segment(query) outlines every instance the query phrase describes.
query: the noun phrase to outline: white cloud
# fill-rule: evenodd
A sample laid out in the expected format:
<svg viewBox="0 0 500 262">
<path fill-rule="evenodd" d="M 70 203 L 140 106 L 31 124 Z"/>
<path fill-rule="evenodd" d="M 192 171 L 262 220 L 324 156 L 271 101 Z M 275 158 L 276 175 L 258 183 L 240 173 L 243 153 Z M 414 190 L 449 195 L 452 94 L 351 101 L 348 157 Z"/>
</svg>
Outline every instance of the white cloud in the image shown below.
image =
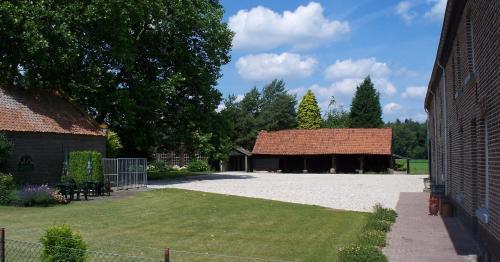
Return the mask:
<svg viewBox="0 0 500 262">
<path fill-rule="evenodd" d="M 392 72 L 386 63 L 378 62 L 375 58 L 371 58 L 367 58 L 355 60 L 349 59 L 340 61 L 338 60 L 333 64 L 327 67 L 325 71 L 325 79 L 334 81 L 330 88 L 331 88 L 342 94 L 352 94 L 356 91 L 356 86 L 360 84 L 366 76 L 370 75 L 376 89 L 377 89 L 383 94 L 388 95 L 392 95 L 396 93 L 396 87 L 386 77 Z"/>
<path fill-rule="evenodd" d="M 410 23 L 417 15 L 417 13 L 416 12 L 411 10 L 414 4 L 409 1 L 403 1 L 398 3 L 395 9 L 396 14 L 397 14 L 403 18 L 403 19 L 406 23 Z"/>
<path fill-rule="evenodd" d="M 421 99 L 425 97 L 426 93 L 427 87 L 423 86 L 409 86 L 411 87 L 407 87 L 403 93 L 402 92 L 401 97 L 405 98 L 416 99 Z"/>
<path fill-rule="evenodd" d="M 384 114 L 391 115 L 393 115 L 397 113 L 403 109 L 403 107 L 399 104 L 392 102 L 385 105 L 384 104 L 383 110 Z"/>
<path fill-rule="evenodd" d="M 291 46 L 294 48 L 306 48 L 316 46 L 321 43 L 338 39 L 347 34 L 350 30 L 349 23 L 345 21 L 330 20 L 324 16 L 321 4 L 315 2 L 311 2 L 305 6 L 299 6 L 295 11 L 285 11 L 281 14 L 262 6 L 258 6 L 249 10 L 241 10 L 229 18 L 228 26 L 235 34 L 233 41 L 233 48 L 238 49 L 266 50 L 285 45 Z"/>
<path fill-rule="evenodd" d="M 376 58 L 371 57 L 371 58 L 360 59 L 356 60 L 349 59 L 340 61 L 338 60 L 333 64 L 327 67 L 325 71 L 325 75 L 326 79 L 331 80 L 341 79 L 346 78 L 363 78 L 369 75 L 373 78 L 380 78 L 389 75 L 391 71 L 386 63 L 377 62 Z"/>
<path fill-rule="evenodd" d="M 427 0 L 428 4 L 432 5 L 432 6 L 429 11 L 427 11 L 424 15 L 424 17 L 433 20 L 441 21 L 443 18 L 445 12 L 447 1 L 448 0 Z"/>
<path fill-rule="evenodd" d="M 293 53 L 274 54 L 270 53 L 262 53 L 264 54 L 250 55 L 240 57 L 236 63 L 239 75 L 245 80 L 258 81 L 270 80 L 276 78 L 297 78 L 310 76 L 313 72 L 318 62 L 314 58 L 308 57 L 304 57 L 299 54 Z"/>
<path fill-rule="evenodd" d="M 244 96 L 245 95 L 240 94 L 236 96 L 235 101 L 236 102 L 241 102 L 243 100 Z"/>
</svg>

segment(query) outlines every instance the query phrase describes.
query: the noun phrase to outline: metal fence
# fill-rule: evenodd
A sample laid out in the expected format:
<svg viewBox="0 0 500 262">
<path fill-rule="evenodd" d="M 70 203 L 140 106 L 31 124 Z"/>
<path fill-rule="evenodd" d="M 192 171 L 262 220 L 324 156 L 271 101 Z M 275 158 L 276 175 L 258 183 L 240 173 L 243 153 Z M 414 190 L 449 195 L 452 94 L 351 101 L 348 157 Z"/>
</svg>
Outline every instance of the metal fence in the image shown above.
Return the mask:
<svg viewBox="0 0 500 262">
<path fill-rule="evenodd" d="M 168 248 L 158 249 L 158 248 L 135 246 L 128 243 L 124 244 L 120 244 L 113 241 L 106 241 L 102 243 L 87 243 L 87 246 L 94 247 L 99 247 L 99 249 L 88 248 L 84 250 L 58 246 L 50 246 L 47 248 L 66 250 L 67 253 L 77 253 L 81 254 L 85 257 L 84 261 L 95 262 L 99 261 L 120 262 L 153 261 L 176 262 L 241 262 L 245 261 L 276 262 L 292 262 L 290 261 L 260 258 L 201 252 L 176 250 Z M 0 228 L 0 262 L 10 262 L 41 261 L 41 256 L 42 252 L 45 247 L 38 241 L 34 241 L 31 237 L 35 236 L 39 239 L 43 234 L 44 230 L 29 230 L 31 238 L 27 240 L 20 234 L 16 230 Z"/>
<path fill-rule="evenodd" d="M 143 158 L 102 158 L 103 165 L 103 169 L 104 177 L 105 181 L 110 181 L 113 188 L 120 189 L 126 189 L 143 187 L 147 187 L 147 159 Z"/>
</svg>

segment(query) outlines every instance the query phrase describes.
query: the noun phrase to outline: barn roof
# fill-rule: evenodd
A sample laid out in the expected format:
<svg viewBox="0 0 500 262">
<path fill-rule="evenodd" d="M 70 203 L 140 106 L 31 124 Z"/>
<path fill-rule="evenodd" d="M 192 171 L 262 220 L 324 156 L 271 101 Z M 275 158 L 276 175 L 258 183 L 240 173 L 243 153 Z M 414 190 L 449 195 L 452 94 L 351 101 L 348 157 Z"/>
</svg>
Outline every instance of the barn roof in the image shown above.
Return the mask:
<svg viewBox="0 0 500 262">
<path fill-rule="evenodd" d="M 4 87 L 0 87 L 0 131 L 27 132 L 56 133 L 100 136 L 104 136 L 105 134 L 98 124 L 88 115 L 66 99 L 61 93 L 52 91 L 31 90 L 27 90 L 20 88 Z"/>
<path fill-rule="evenodd" d="M 381 155 L 391 155 L 392 137 L 392 129 L 388 128 L 338 128 L 336 129 L 326 128 L 320 129 L 295 129 L 276 131 L 261 131 L 258 136 L 252 152 L 255 155 L 315 155 L 338 154 L 358 154 Z"/>
</svg>

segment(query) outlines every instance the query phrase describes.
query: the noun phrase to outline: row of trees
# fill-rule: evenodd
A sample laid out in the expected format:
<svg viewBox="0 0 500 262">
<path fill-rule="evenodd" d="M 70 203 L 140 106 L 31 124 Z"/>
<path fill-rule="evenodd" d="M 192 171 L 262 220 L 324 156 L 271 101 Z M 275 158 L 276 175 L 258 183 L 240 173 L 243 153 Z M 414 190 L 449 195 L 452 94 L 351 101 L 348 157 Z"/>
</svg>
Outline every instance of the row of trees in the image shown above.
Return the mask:
<svg viewBox="0 0 500 262">
<path fill-rule="evenodd" d="M 233 95 L 224 101 L 226 108 L 221 113 L 215 110 L 222 100 L 222 95 L 215 87 L 221 75 L 221 66 L 228 63 L 233 34 L 222 20 L 224 11 L 220 3 L 214 0 L 168 1 L 144 0 L 140 1 L 124 0 L 119 2 L 78 0 L 69 2 L 55 0 L 39 1 L 18 0 L 0 2 L 0 83 L 22 88 L 64 91 L 67 96 L 84 107 L 98 122 L 107 124 L 121 139 L 121 153 L 130 156 L 148 156 L 156 150 L 177 148 L 181 145 L 191 150 L 197 150 L 213 159 L 223 159 L 232 146 L 237 145 L 251 149 L 260 130 L 276 130 L 300 127 L 304 128 L 329 127 L 379 127 L 383 125 L 378 95 L 368 77 L 358 88 L 349 112 L 337 107 L 333 98 L 327 114 L 322 118 L 313 94 L 308 92 L 298 109 L 296 97 L 287 93 L 283 81 L 276 80 L 265 86 L 260 93 L 255 87 L 238 103 Z"/>
<path fill-rule="evenodd" d="M 327 111 L 322 117 L 320 108 L 313 92 L 308 90 L 297 107 L 296 97 L 287 93 L 283 81 L 275 80 L 265 86 L 261 93 L 255 87 L 244 95 L 243 99 L 237 103 L 235 96 L 229 96 L 225 101 L 225 107 L 220 114 L 225 121 L 230 141 L 236 145 L 249 149 L 253 148 L 259 130 L 277 130 L 295 128 L 311 129 L 324 127 L 333 128 L 371 128 L 392 127 L 394 132 L 394 142 L 393 149 L 396 154 L 413 158 L 426 158 L 426 125 L 410 120 L 400 121 L 384 124 L 382 117 L 382 113 L 379 94 L 368 76 L 357 88 L 349 112 L 341 106 L 337 106 L 334 97 L 332 97 Z"/>
</svg>

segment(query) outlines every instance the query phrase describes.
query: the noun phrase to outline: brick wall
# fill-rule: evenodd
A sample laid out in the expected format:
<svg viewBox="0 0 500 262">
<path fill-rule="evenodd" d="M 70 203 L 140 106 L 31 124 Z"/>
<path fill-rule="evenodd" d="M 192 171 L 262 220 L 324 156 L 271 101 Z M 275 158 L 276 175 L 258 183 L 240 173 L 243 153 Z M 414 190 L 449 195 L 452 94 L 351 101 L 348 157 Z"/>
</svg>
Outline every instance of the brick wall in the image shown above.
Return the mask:
<svg viewBox="0 0 500 262">
<path fill-rule="evenodd" d="M 104 157 L 106 150 L 106 139 L 102 136 L 92 136 L 59 134 L 23 132 L 7 132 L 7 136 L 14 144 L 14 149 L 5 166 L 8 171 L 22 181 L 39 184 L 44 183 L 48 183 L 52 184 L 58 182 L 62 173 L 62 169 L 65 153 L 80 150 L 93 150 L 101 152 Z M 32 164 L 31 168 L 28 163 L 20 164 L 22 158 L 26 159 L 27 155 L 32 160 Z"/>
<path fill-rule="evenodd" d="M 431 155 L 431 175 L 434 183 L 442 183 L 443 165 L 448 165 L 448 175 L 446 179 L 448 197 L 453 200 L 458 214 L 473 231 L 488 250 L 494 261 L 500 261 L 500 93 L 500 44 L 498 27 L 500 29 L 500 1 L 466 1 L 464 8 L 453 39 L 449 39 L 453 44 L 445 63 L 445 80 L 428 87 L 434 94 L 429 97 L 426 105 L 429 115 L 428 123 Z M 487 209 L 489 215 L 487 224 L 476 216 L 477 209 Z M 444 150 L 444 136 L 448 137 L 448 163 L 445 163 Z M 447 112 L 448 134 L 445 133 L 443 109 Z M 445 95 L 447 100 L 447 108 L 444 108 Z M 446 91 L 442 90 L 445 82 Z"/>
</svg>

